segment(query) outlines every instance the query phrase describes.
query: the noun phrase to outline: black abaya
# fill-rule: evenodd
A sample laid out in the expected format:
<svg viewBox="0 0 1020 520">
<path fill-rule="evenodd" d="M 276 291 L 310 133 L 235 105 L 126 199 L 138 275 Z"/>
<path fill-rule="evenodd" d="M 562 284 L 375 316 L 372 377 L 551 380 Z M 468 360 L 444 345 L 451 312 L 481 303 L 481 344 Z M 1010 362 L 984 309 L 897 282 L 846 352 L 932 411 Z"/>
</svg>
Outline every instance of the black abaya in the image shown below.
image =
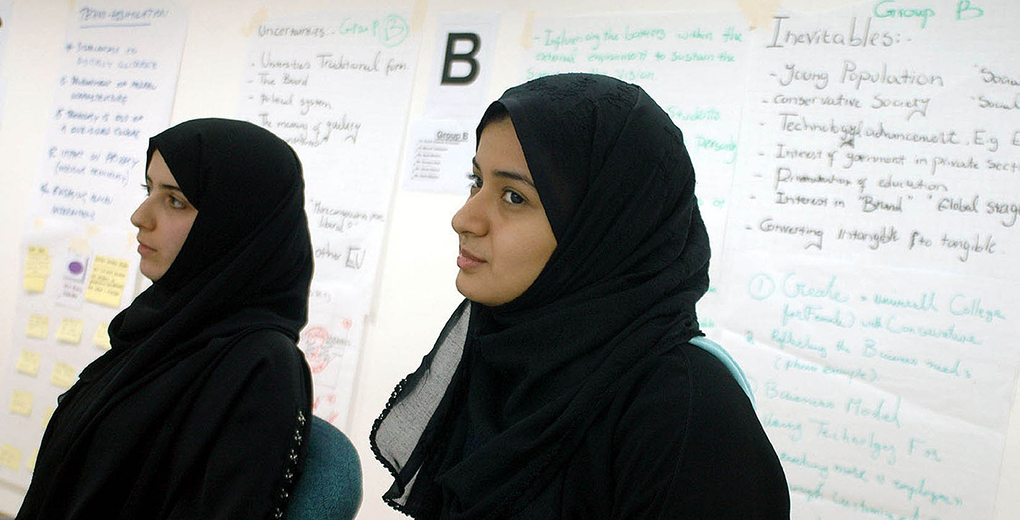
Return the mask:
<svg viewBox="0 0 1020 520">
<path fill-rule="evenodd" d="M 149 159 L 157 148 L 188 199 L 199 211 L 177 258 L 164 275 L 115 318 L 110 325 L 111 350 L 84 369 L 77 383 L 63 396 L 45 432 L 30 488 L 17 518 L 22 519 L 222 519 L 279 517 L 301 466 L 311 415 L 311 378 L 303 356 L 296 346 L 299 331 L 306 321 L 308 289 L 312 271 L 312 255 L 303 201 L 303 183 L 299 160 L 287 144 L 257 126 L 238 121 L 208 119 L 185 122 L 150 139 Z"/>
<path fill-rule="evenodd" d="M 566 74 L 541 78 L 508 90 L 484 115 L 477 131 L 506 114 L 513 124 L 557 242 L 555 251 L 534 283 L 517 299 L 494 308 L 467 301 L 455 312 L 421 367 L 398 386 L 371 433 L 373 451 L 396 479 L 383 498 L 394 508 L 420 519 L 697 518 L 782 518 L 789 515 L 789 496 L 780 464 L 745 395 L 721 361 L 687 342 L 700 334 L 694 305 L 708 288 L 709 242 L 694 196 L 694 172 L 679 129 L 642 88 L 599 75 Z M 749 485 L 754 491 L 735 494 Z"/>
</svg>

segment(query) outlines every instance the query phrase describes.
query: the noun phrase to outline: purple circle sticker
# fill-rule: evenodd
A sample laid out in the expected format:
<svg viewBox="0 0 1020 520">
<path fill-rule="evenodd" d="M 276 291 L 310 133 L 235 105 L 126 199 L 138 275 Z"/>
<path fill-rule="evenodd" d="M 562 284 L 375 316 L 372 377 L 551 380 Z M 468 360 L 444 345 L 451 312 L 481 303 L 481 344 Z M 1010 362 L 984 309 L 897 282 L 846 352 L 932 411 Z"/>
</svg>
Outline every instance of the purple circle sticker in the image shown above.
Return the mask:
<svg viewBox="0 0 1020 520">
<path fill-rule="evenodd" d="M 68 266 L 69 271 L 73 274 L 77 275 L 82 273 L 84 269 L 84 266 L 82 262 L 76 260 L 71 262 Z"/>
</svg>

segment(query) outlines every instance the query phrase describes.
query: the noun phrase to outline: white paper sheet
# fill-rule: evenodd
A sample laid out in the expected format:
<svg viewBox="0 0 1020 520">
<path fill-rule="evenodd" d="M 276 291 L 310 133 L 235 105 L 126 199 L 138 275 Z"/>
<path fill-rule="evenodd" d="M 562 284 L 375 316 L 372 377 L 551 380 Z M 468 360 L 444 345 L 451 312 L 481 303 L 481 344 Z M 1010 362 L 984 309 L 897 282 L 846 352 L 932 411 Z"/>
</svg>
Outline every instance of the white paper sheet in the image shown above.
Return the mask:
<svg viewBox="0 0 1020 520">
<path fill-rule="evenodd" d="M 184 40 L 186 17 L 182 9 L 171 3 L 156 1 L 148 3 L 78 2 L 69 20 L 67 37 L 62 49 L 65 55 L 61 66 L 44 150 L 33 198 L 32 215 L 45 218 L 56 217 L 103 225 L 128 225 L 129 216 L 143 197 L 144 167 L 148 137 L 168 127 Z"/>
<path fill-rule="evenodd" d="M 1020 247 L 1020 237 L 1014 232 L 1019 210 L 1014 191 L 1019 170 L 1020 129 L 1010 117 L 1016 86 L 990 82 L 990 78 L 1014 76 L 1015 58 L 979 36 L 944 46 L 933 20 L 923 34 L 900 33 L 905 27 L 871 17 L 841 14 L 822 19 L 778 18 L 757 49 L 741 143 L 745 150 L 734 187 L 735 206 L 729 240 L 739 240 L 741 248 L 756 247 L 782 252 L 801 251 L 808 255 L 1011 278 L 1014 267 L 1004 257 Z M 775 39 L 800 37 L 824 30 L 889 42 L 889 47 L 771 45 Z M 1007 108 L 984 107 L 985 102 L 1006 104 Z"/>
<path fill-rule="evenodd" d="M 561 72 L 588 72 L 609 75 L 641 86 L 660 104 L 682 131 L 697 174 L 697 193 L 703 218 L 709 231 L 713 251 L 723 251 L 731 180 L 739 151 L 737 139 L 744 95 L 749 35 L 744 18 L 740 14 L 690 13 L 626 14 L 591 17 L 543 17 L 534 19 L 531 38 L 522 63 L 522 81 Z M 716 328 L 727 288 L 713 283 L 708 293 L 699 303 L 699 320 L 706 333 L 718 339 Z M 710 266 L 710 279 L 718 280 L 719 264 Z"/>
<path fill-rule="evenodd" d="M 313 410 L 315 414 L 337 425 L 342 425 L 348 416 L 364 331 L 365 310 L 356 304 L 359 296 L 341 284 L 313 284 L 309 303 L 310 308 L 308 325 L 301 332 L 300 344 L 313 375 L 314 395 Z"/>
<path fill-rule="evenodd" d="M 729 290 L 723 340 L 755 382 L 759 415 L 783 462 L 792 491 L 794 519 L 890 518 L 991 518 L 1020 351 L 1014 340 L 1019 309 L 1013 258 L 1020 250 L 1016 228 L 1018 183 L 1013 109 L 990 106 L 994 99 L 1008 106 L 1017 89 L 993 78 L 1016 77 L 1014 12 L 1005 2 L 983 2 L 978 17 L 973 4 L 943 1 L 922 9 L 892 2 L 879 2 L 822 14 L 782 13 L 755 35 L 740 144 L 741 154 L 733 183 L 722 282 Z"/>
<path fill-rule="evenodd" d="M 488 88 L 493 69 L 498 66 L 494 58 L 499 25 L 499 15 L 478 13 L 444 13 L 439 16 L 431 75 L 429 79 L 425 112 L 431 117 L 460 118 L 475 119 L 480 118 L 483 111 L 491 100 L 487 100 Z M 475 74 L 469 83 L 442 83 L 445 68 L 447 70 L 446 57 L 451 34 L 460 34 L 465 36 L 454 39 L 450 52 L 455 56 L 450 61 L 447 72 L 451 78 L 465 78 Z"/>
<path fill-rule="evenodd" d="M 467 196 L 469 183 L 467 177 L 472 171 L 472 160 L 475 150 L 475 131 L 476 121 L 445 119 L 421 118 L 413 123 L 404 164 L 403 189 L 417 191 L 427 191 L 462 195 Z"/>
<path fill-rule="evenodd" d="M 747 281 L 733 300 L 723 342 L 753 380 L 759 416 L 784 464 L 793 494 L 794 518 L 852 518 L 845 509 L 852 504 L 867 504 L 900 518 L 942 518 L 991 518 L 993 504 L 1017 362 L 1017 350 L 1011 341 L 1020 307 L 1012 296 L 1019 288 L 1016 283 L 984 278 L 970 278 L 883 267 L 865 268 L 848 264 L 822 267 L 809 261 L 799 265 L 762 254 L 757 262 L 736 262 L 731 279 Z"/>
<path fill-rule="evenodd" d="M 314 379 L 322 407 L 332 394 L 333 409 L 316 413 L 340 424 L 347 420 L 347 404 L 353 384 L 353 366 L 348 361 L 356 362 L 364 318 L 369 310 L 400 157 L 418 48 L 404 13 L 355 13 L 334 15 L 320 14 L 262 22 L 251 37 L 241 93 L 240 117 L 269 129 L 292 145 L 304 167 L 306 210 L 312 237 L 316 266 L 313 284 L 331 294 L 343 294 L 328 304 L 312 298 L 310 314 L 318 317 L 308 330 L 321 326 L 325 332 L 305 336 L 301 346 L 309 356 L 326 364 L 318 368 Z M 346 339 L 343 356 L 325 355 L 312 345 L 314 338 L 326 338 L 328 344 L 341 337 Z M 343 309 L 339 322 L 331 320 L 336 306 Z"/>
</svg>

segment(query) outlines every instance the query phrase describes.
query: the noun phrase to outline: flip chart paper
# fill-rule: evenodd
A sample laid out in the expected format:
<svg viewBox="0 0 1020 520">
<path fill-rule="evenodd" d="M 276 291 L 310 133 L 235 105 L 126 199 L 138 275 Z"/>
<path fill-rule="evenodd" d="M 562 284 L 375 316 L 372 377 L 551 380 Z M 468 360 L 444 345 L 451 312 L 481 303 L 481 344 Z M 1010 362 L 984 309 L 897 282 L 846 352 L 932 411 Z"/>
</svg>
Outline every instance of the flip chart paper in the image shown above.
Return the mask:
<svg viewBox="0 0 1020 520">
<path fill-rule="evenodd" d="M 185 34 L 185 12 L 174 3 L 162 1 L 138 2 L 118 2 L 97 0 L 77 2 L 70 16 L 66 38 L 61 47 L 63 58 L 57 77 L 58 84 L 52 105 L 46 142 L 33 196 L 32 213 L 40 217 L 56 217 L 103 225 L 124 225 L 144 194 L 138 186 L 144 182 L 144 157 L 148 137 L 168 127 Z"/>
<path fill-rule="evenodd" d="M 417 35 L 412 33 L 409 12 L 361 12 L 334 14 L 319 13 L 262 21 L 253 32 L 249 43 L 241 92 L 240 117 L 271 130 L 290 144 L 301 158 L 306 186 L 306 207 L 316 266 L 313 287 L 327 287 L 327 295 L 339 290 L 346 295 L 341 321 L 310 321 L 302 344 L 313 343 L 318 369 L 313 375 L 319 397 L 333 395 L 333 401 L 343 405 L 318 414 L 335 422 L 345 422 L 355 370 L 343 360 L 354 361 L 362 340 L 360 330 L 371 303 L 402 148 L 417 56 Z M 333 308 L 318 309 L 318 298 L 311 298 L 309 316 L 331 315 Z"/>
<path fill-rule="evenodd" d="M 340 425 L 348 418 L 351 396 L 354 389 L 354 381 L 364 335 L 365 309 L 359 306 L 354 294 L 342 284 L 313 284 L 309 301 L 310 307 L 308 325 L 302 330 L 298 344 L 304 353 L 313 377 L 314 396 L 313 409 L 316 415 L 332 423 Z"/>
<path fill-rule="evenodd" d="M 754 35 L 728 224 L 720 285 L 729 287 L 722 340 L 755 381 L 759 415 L 785 467 L 792 492 L 794 518 L 991 518 L 1019 356 L 1015 345 L 1017 280 L 1011 259 L 1020 246 L 1011 209 L 1019 188 L 1010 169 L 1015 160 L 1012 120 L 996 103 L 1013 95 L 1011 89 L 994 81 L 1016 66 L 1002 43 L 1016 41 L 1008 26 L 1016 23 L 1016 10 L 1000 2 L 982 3 L 983 16 L 957 12 L 957 2 L 933 2 L 934 17 L 900 16 L 891 2 L 878 2 L 819 14 L 781 13 Z"/>
<path fill-rule="evenodd" d="M 750 34 L 742 14 L 733 13 L 665 13 L 562 17 L 536 17 L 524 48 L 521 81 L 558 73 L 585 72 L 608 75 L 641 86 L 665 111 L 681 130 L 697 175 L 696 191 L 702 216 L 708 228 L 712 251 L 723 251 L 732 177 L 739 150 L 738 141 L 745 88 Z M 727 286 L 713 284 L 720 279 L 720 263 L 712 262 L 709 275 L 713 285 L 698 304 L 700 327 L 710 335 L 714 335 L 727 294 Z"/>
</svg>

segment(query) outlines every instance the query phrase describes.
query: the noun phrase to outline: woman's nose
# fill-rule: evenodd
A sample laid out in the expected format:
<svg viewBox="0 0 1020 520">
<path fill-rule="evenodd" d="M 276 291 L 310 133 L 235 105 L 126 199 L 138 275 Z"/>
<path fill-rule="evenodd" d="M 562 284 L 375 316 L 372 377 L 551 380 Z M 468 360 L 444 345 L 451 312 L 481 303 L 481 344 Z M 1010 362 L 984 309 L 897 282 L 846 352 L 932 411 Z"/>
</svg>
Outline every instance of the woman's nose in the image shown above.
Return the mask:
<svg viewBox="0 0 1020 520">
<path fill-rule="evenodd" d="M 152 229 L 152 219 L 151 210 L 148 206 L 150 200 L 147 196 L 133 213 L 130 218 L 130 222 L 135 226 L 141 229 Z"/>
<path fill-rule="evenodd" d="M 487 231 L 487 223 L 483 199 L 480 191 L 468 198 L 464 205 L 456 212 L 452 219 L 451 223 L 453 228 L 458 235 L 466 233 L 476 235 L 484 235 Z"/>
</svg>

